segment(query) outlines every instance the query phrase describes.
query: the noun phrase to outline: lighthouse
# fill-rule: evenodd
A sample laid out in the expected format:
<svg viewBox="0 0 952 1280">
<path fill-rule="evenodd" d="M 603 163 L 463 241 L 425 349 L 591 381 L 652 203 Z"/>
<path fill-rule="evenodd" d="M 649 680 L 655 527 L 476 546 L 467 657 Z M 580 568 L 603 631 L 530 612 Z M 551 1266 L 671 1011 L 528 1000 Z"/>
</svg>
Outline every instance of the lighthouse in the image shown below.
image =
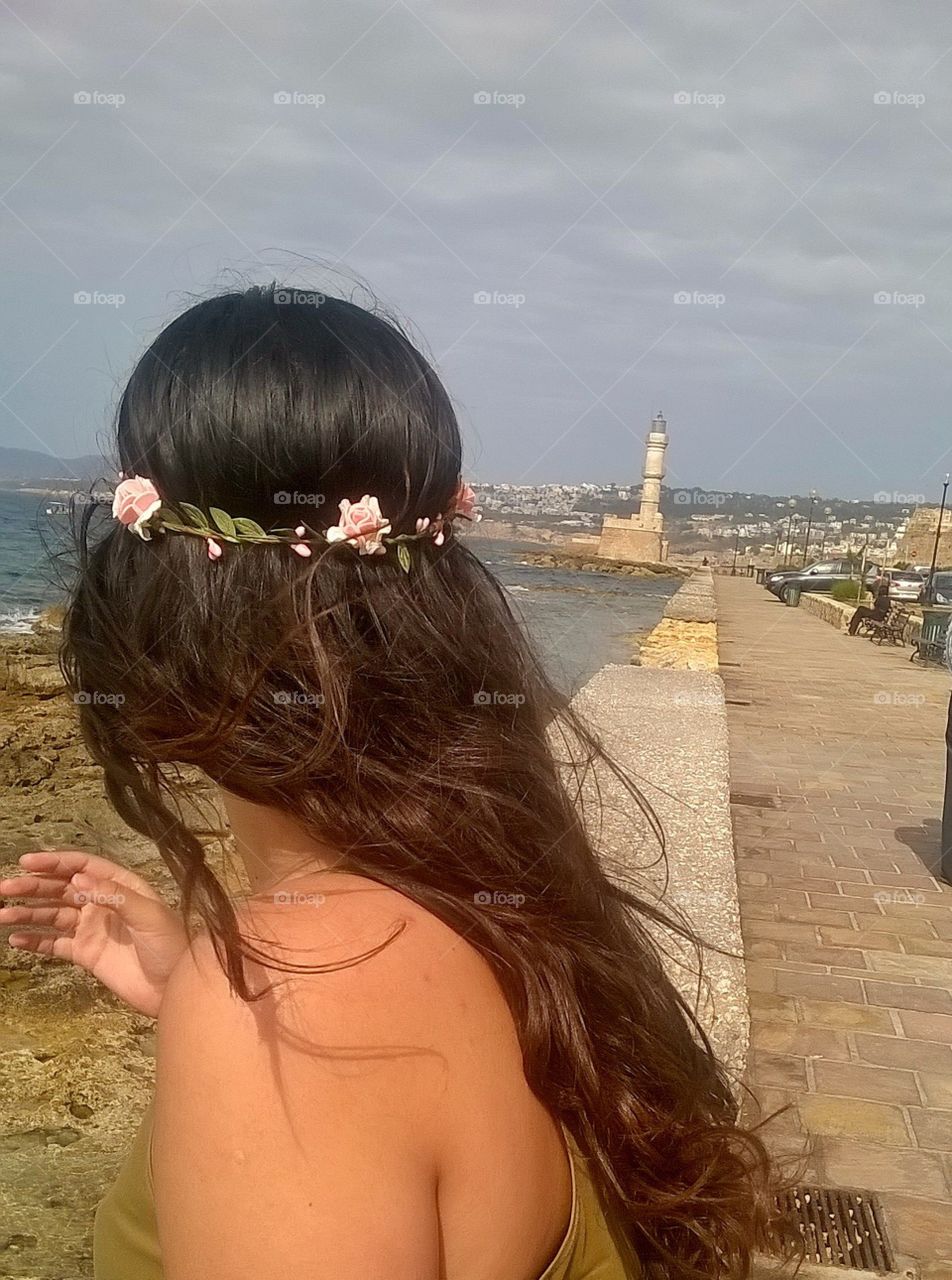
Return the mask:
<svg viewBox="0 0 952 1280">
<path fill-rule="evenodd" d="M 647 436 L 642 485 L 642 493 L 639 516 L 642 528 L 662 530 L 663 524 L 660 508 L 661 484 L 665 474 L 665 453 L 668 445 L 667 424 L 660 410 L 652 421 Z"/>
<path fill-rule="evenodd" d="M 598 550 L 599 556 L 631 563 L 658 563 L 667 559 L 668 544 L 663 535 L 663 517 L 660 510 L 661 487 L 665 472 L 665 456 L 668 444 L 667 423 L 660 409 L 650 423 L 646 441 L 640 509 L 638 513 L 627 518 L 612 516 L 604 516 Z"/>
</svg>

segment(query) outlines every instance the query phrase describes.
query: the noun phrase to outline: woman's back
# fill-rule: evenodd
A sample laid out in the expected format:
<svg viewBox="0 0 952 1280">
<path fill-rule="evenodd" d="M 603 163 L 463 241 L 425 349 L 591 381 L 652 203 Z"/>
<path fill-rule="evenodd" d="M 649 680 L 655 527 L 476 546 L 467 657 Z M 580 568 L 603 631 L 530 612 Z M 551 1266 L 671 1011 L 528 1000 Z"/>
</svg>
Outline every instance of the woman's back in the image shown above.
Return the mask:
<svg viewBox="0 0 952 1280">
<path fill-rule="evenodd" d="M 156 1195 L 166 1228 L 161 1250 L 175 1277 L 206 1276 L 212 1260 L 229 1278 L 268 1276 L 274 1236 L 293 1228 L 297 1240 L 281 1264 L 293 1270 L 296 1253 L 310 1274 L 376 1276 L 374 1258 L 389 1259 L 379 1274 L 470 1280 L 537 1280 L 558 1257 L 557 1276 L 625 1276 L 584 1163 L 554 1120 L 526 1085 L 516 1031 L 506 1001 L 486 963 L 466 941 L 400 894 L 361 878 L 330 872 L 291 882 L 253 901 L 243 921 L 283 963 L 337 965 L 393 941 L 356 965 L 290 978 L 271 972 L 272 992 L 248 1007 L 233 999 L 211 950 L 201 944 L 172 977 L 160 1019 L 157 1099 L 151 1136 Z M 97 1231 L 101 1255 L 107 1259 L 141 1170 L 144 1147 L 101 1213 Z M 100 1275 L 112 1280 L 111 1261 L 100 1262 Z"/>
</svg>

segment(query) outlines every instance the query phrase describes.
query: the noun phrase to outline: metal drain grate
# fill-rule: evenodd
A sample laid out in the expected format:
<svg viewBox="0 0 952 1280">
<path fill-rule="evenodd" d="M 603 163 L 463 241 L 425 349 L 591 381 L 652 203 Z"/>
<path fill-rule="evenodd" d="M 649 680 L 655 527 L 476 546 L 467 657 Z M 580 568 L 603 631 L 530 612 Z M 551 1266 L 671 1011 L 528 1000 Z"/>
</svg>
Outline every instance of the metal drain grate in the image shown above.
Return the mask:
<svg viewBox="0 0 952 1280">
<path fill-rule="evenodd" d="M 805 1252 L 803 1261 L 830 1266 L 847 1267 L 882 1274 L 894 1273 L 894 1259 L 883 1225 L 883 1211 L 877 1196 L 870 1191 L 801 1185 L 786 1193 L 780 1203 L 792 1241 L 802 1240 Z"/>
</svg>

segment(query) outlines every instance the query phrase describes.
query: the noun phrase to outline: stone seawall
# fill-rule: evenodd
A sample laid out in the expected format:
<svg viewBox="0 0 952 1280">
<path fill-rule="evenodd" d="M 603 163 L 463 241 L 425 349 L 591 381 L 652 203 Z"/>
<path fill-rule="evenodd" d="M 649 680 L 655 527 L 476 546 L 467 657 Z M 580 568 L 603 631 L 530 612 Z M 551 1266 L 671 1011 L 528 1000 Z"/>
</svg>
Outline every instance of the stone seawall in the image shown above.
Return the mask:
<svg viewBox="0 0 952 1280">
<path fill-rule="evenodd" d="M 699 999 L 692 955 L 675 948 L 669 974 L 698 1015 L 719 1056 L 738 1079 L 745 1069 L 749 1038 L 749 1019 L 729 797 L 730 791 L 726 706 L 718 666 L 716 612 L 712 572 L 705 568 L 694 573 L 669 600 L 660 622 L 643 642 L 637 667 L 604 667 L 578 695 L 577 705 L 593 722 L 617 760 L 635 776 L 660 820 L 665 836 L 668 881 L 663 901 L 685 915 L 704 943 L 702 992 Z M 645 868 L 650 856 L 656 853 L 616 779 L 599 778 L 604 806 L 602 852 L 609 865 L 631 875 L 650 892 L 663 890 L 665 863 Z"/>
<path fill-rule="evenodd" d="M 639 657 L 641 666 L 697 671 L 716 671 L 718 666 L 715 604 L 712 573 L 709 569 L 702 569 L 692 574 L 668 602 L 663 611 L 662 619 L 641 645 Z"/>
<path fill-rule="evenodd" d="M 597 770 L 591 786 L 593 804 L 597 779 L 601 818 L 598 846 L 610 874 L 633 884 L 639 892 L 686 917 L 704 944 L 699 988 L 696 956 L 668 933 L 663 940 L 669 975 L 698 1016 L 719 1056 L 737 1080 L 745 1068 L 748 1046 L 749 1022 L 729 798 L 730 789 L 727 723 L 722 680 L 714 673 L 689 669 L 665 670 L 610 665 L 599 671 L 577 696 L 575 706 L 595 726 L 612 755 L 635 779 L 660 821 L 664 833 L 666 860 L 658 861 L 659 848 L 639 811 L 616 778 Z"/>
</svg>

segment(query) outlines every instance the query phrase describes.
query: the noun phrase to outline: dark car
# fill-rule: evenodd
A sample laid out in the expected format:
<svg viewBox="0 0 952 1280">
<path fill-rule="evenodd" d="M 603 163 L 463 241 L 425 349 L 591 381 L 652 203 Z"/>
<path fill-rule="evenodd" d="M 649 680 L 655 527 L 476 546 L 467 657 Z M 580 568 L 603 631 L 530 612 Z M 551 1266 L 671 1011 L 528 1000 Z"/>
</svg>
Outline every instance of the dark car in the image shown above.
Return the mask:
<svg viewBox="0 0 952 1280">
<path fill-rule="evenodd" d="M 952 571 L 945 570 L 936 572 L 932 577 L 932 585 L 931 594 L 933 603 L 941 605 L 952 605 Z M 929 592 L 928 575 L 926 573 L 924 585 L 919 597 L 920 603 L 929 603 L 928 596 Z"/>
<path fill-rule="evenodd" d="M 836 582 L 847 581 L 857 576 L 857 570 L 846 560 L 819 561 L 805 568 L 789 569 L 776 571 L 765 578 L 764 585 L 774 594 L 782 598 L 788 586 L 795 585 L 805 592 L 829 592 Z M 881 571 L 879 565 L 868 565 L 864 579 L 867 586 L 871 586 L 872 582 L 878 577 Z"/>
</svg>

